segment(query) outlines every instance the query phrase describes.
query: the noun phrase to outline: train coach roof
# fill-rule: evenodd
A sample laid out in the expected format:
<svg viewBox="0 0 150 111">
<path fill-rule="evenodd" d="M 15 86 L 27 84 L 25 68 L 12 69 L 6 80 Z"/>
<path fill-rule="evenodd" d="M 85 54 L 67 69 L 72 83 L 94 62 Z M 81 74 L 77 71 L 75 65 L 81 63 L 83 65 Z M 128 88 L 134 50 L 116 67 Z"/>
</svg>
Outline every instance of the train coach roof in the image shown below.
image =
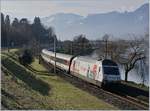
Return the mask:
<svg viewBox="0 0 150 111">
<path fill-rule="evenodd" d="M 87 62 L 94 63 L 97 61 L 99 61 L 90 57 L 82 56 L 77 56 L 77 59 L 81 61 Z"/>
<path fill-rule="evenodd" d="M 56 53 L 56 57 L 67 59 L 69 59 L 74 56 L 71 55 L 59 53 Z M 54 56 L 55 53 L 51 51 L 49 51 L 45 49 L 43 49 L 43 53 L 46 53 L 48 55 Z"/>
<path fill-rule="evenodd" d="M 56 56 L 64 58 L 70 58 L 74 56 L 71 55 L 59 53 L 56 53 Z"/>
</svg>

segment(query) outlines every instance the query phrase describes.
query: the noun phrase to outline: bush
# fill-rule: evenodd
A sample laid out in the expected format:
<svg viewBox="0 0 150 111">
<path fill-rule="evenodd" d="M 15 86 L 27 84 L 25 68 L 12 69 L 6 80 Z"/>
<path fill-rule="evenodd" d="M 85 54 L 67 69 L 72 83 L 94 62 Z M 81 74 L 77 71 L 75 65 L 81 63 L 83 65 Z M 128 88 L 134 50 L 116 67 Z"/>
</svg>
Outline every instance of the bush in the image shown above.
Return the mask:
<svg viewBox="0 0 150 111">
<path fill-rule="evenodd" d="M 23 53 L 23 55 L 19 56 L 19 62 L 24 65 L 26 66 L 27 65 L 32 63 L 34 59 L 33 60 L 33 55 L 31 51 L 32 50 L 26 49 Z"/>
</svg>

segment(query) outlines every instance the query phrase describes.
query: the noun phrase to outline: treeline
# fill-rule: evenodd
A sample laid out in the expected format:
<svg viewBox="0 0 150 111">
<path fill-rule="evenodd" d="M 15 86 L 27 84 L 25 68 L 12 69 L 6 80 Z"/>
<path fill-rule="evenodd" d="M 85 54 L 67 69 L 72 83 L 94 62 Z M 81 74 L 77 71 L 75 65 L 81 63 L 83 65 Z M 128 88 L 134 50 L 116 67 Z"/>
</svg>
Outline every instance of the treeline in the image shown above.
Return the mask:
<svg viewBox="0 0 150 111">
<path fill-rule="evenodd" d="M 73 41 L 67 40 L 64 41 L 60 43 L 61 45 L 60 49 L 59 47 L 58 50 L 58 51 L 64 53 L 74 55 L 87 55 L 91 54 L 93 50 L 92 45 L 88 39 L 87 39 L 85 35 L 81 34 L 79 35 L 74 37 Z"/>
<path fill-rule="evenodd" d="M 33 23 L 29 23 L 29 20 L 27 18 L 23 18 L 19 20 L 16 18 L 11 22 L 9 15 L 4 16 L 3 12 L 2 14 L 1 12 L 1 47 L 21 47 L 25 45 L 26 46 L 34 45 L 34 43 L 37 47 L 37 44 L 47 44 L 51 41 L 53 40 L 49 40 L 54 38 L 50 36 L 49 33 L 50 30 L 45 28 L 42 24 L 40 19 L 39 17 L 35 17 Z"/>
<path fill-rule="evenodd" d="M 82 55 L 86 55 L 91 53 L 92 51 L 92 45 L 91 45 L 89 40 L 85 37 L 87 36 L 80 34 L 82 35 L 75 36 L 73 41 L 65 40 L 67 41 L 58 41 L 55 33 L 53 28 L 52 27 L 46 28 L 43 26 L 39 17 L 35 17 L 33 23 L 30 23 L 28 19 L 26 18 L 19 19 L 15 18 L 13 19 L 15 20 L 11 21 L 9 15 L 4 16 L 3 12 L 2 14 L 1 12 L 1 47 L 4 48 L 10 48 L 19 47 L 19 48 L 23 47 L 32 49 L 32 51 L 35 55 L 41 52 L 39 51 L 43 48 L 47 48 L 53 51 L 54 45 L 54 37 L 56 40 L 56 48 L 58 52 L 67 53 L 65 54 Z"/>
</svg>

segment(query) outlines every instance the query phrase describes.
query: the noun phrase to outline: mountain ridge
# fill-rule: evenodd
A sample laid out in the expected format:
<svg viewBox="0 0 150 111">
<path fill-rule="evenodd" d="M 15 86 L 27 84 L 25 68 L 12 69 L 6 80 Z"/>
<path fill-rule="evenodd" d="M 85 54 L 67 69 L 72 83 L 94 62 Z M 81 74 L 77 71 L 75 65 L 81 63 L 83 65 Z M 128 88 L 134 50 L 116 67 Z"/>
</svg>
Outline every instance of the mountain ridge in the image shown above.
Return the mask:
<svg viewBox="0 0 150 111">
<path fill-rule="evenodd" d="M 53 15 L 43 18 L 41 20 L 44 25 L 49 27 L 50 26 L 54 27 L 57 35 L 60 39 L 64 40 L 68 39 L 70 40 L 74 38 L 72 37 L 79 35 L 79 34 L 83 34 L 87 35 L 87 38 L 90 39 L 96 39 L 102 37 L 105 33 L 115 36 L 115 38 L 121 38 L 126 39 L 121 35 L 130 34 L 137 34 L 137 35 L 146 33 L 145 32 L 146 28 L 148 28 L 149 16 L 148 18 L 149 8 L 149 4 L 145 4 L 143 5 L 134 11 L 130 12 L 123 12 L 123 13 L 115 11 L 110 12 L 106 13 L 94 14 L 90 14 L 87 16 L 86 17 L 78 15 L 79 14 L 69 13 L 57 13 Z"/>
</svg>

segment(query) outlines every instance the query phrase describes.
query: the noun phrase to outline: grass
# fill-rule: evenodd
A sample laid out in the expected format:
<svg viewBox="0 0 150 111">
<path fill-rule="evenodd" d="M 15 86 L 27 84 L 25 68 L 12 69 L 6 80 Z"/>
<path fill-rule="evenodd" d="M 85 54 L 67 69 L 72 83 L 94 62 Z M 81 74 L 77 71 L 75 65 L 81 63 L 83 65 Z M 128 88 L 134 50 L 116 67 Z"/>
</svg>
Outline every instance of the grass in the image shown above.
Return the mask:
<svg viewBox="0 0 150 111">
<path fill-rule="evenodd" d="M 13 49 L 9 49 L 9 52 L 17 52 L 19 50 L 15 48 Z M 7 53 L 8 51 L 8 49 L 3 50 L 1 51 Z"/>
<path fill-rule="evenodd" d="M 46 96 L 44 96 L 39 93 L 31 88 L 25 83 L 19 79 L 18 78 L 14 79 L 14 76 L 10 74 L 7 71 L 8 75 L 4 74 L 2 76 L 2 105 L 8 109 L 52 109 L 49 105 L 45 106 L 46 105 L 45 98 L 46 100 Z"/>
<path fill-rule="evenodd" d="M 38 71 L 47 71 L 47 70 L 43 65 L 39 64 L 39 60 L 36 58 L 35 58 L 31 65 L 32 68 Z"/>
<path fill-rule="evenodd" d="M 9 58 L 3 57 L 1 58 L 3 58 L 2 61 L 3 66 L 7 68 L 12 74 L 12 75 L 16 77 L 24 82 L 34 90 L 38 91 L 42 94 L 45 95 L 47 95 L 50 89 L 49 85 L 41 80 L 42 79 L 39 79 L 35 76 L 29 71 L 27 70 L 23 67 L 13 60 Z"/>
<path fill-rule="evenodd" d="M 16 61 L 10 58 L 9 56 L 5 55 L 6 56 L 2 56 L 2 63 L 5 67 L 7 71 L 4 71 L 5 74 L 2 74 L 2 105 L 8 108 L 9 109 L 57 109 L 105 109 L 117 109 L 117 108 L 107 103 L 106 103 L 99 99 L 94 96 L 93 96 L 88 93 L 77 88 L 61 78 L 53 74 L 47 75 L 44 74 L 46 73 L 41 71 L 47 71 L 43 66 L 38 64 L 38 60 L 36 58 L 35 60 L 31 65 L 32 68 L 38 72 L 39 73 L 32 72 L 27 69 Z M 44 94 L 40 91 L 42 90 L 49 93 Z M 28 79 L 29 77 L 30 81 Z M 45 90 L 48 89 L 50 90 Z"/>
</svg>

